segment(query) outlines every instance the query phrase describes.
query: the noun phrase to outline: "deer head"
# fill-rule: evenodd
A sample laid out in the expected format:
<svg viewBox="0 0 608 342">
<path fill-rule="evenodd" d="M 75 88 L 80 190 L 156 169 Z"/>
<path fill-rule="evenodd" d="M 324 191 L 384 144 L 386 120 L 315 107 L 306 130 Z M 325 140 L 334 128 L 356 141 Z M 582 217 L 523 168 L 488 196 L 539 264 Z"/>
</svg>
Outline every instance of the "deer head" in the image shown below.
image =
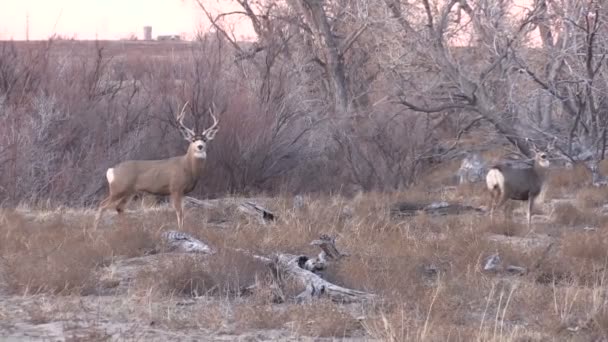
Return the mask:
<svg viewBox="0 0 608 342">
<path fill-rule="evenodd" d="M 550 166 L 550 163 L 548 155 L 554 148 L 555 140 L 548 144 L 546 150 L 542 150 L 538 148 L 539 147 L 530 140 L 528 139 L 526 140 L 530 143 L 531 150 L 534 154 L 534 161 L 541 167 L 546 168 Z"/>
<path fill-rule="evenodd" d="M 219 129 L 218 125 L 219 123 L 214 114 L 215 105 L 213 104 L 209 112 L 213 120 L 213 124 L 198 135 L 191 129 L 184 125 L 183 121 L 185 113 L 185 109 L 189 102 L 186 102 L 177 118 L 180 130 L 185 140 L 187 140 L 190 144 L 188 151 L 190 153 L 197 159 L 205 159 L 206 157 L 207 142 L 208 142 L 214 139 L 215 135 Z"/>
</svg>

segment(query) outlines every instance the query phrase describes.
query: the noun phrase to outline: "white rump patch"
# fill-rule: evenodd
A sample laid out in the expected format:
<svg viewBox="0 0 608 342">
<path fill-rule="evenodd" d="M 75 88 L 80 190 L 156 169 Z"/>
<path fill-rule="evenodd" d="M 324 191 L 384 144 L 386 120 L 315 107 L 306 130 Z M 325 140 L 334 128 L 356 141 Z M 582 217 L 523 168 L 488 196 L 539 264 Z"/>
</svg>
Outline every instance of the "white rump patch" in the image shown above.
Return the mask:
<svg viewBox="0 0 608 342">
<path fill-rule="evenodd" d="M 115 178 L 114 171 L 114 169 L 113 168 L 109 168 L 106 173 L 106 177 L 109 183 L 111 184 Z"/>
<path fill-rule="evenodd" d="M 492 190 L 497 187 L 502 191 L 503 191 L 504 183 L 504 177 L 502 173 L 497 169 L 490 169 L 486 176 L 486 184 L 489 190 Z"/>
</svg>

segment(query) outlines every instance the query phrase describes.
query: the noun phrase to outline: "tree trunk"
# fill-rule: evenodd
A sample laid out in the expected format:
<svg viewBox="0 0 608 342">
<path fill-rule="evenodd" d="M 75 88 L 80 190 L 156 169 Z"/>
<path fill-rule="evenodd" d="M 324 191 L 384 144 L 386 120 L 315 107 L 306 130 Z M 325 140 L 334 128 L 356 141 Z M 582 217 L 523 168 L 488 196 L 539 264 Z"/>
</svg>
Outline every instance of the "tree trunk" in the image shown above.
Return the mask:
<svg viewBox="0 0 608 342">
<path fill-rule="evenodd" d="M 343 58 L 337 42 L 333 35 L 326 13 L 323 8 L 323 0 L 291 0 L 290 3 L 298 12 L 302 14 L 314 35 L 315 40 L 324 55 L 325 61 L 325 69 L 331 80 L 331 84 L 334 100 L 335 110 L 340 113 L 346 113 L 349 108 L 349 98 Z"/>
</svg>

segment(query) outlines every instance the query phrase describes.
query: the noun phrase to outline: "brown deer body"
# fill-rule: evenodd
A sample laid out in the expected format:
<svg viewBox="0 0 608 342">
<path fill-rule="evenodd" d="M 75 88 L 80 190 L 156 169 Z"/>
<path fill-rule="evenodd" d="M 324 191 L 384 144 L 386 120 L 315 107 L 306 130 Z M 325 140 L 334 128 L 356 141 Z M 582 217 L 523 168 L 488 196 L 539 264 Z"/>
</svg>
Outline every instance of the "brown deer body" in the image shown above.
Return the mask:
<svg viewBox="0 0 608 342">
<path fill-rule="evenodd" d="M 207 142 L 213 139 L 218 130 L 218 122 L 212 112 L 213 125 L 200 134 L 196 134 L 183 124 L 183 120 L 185 105 L 177 119 L 184 138 L 191 143 L 185 155 L 159 160 L 131 160 L 122 162 L 106 171 L 106 176 L 109 187 L 109 196 L 101 203 L 95 219 L 94 227 L 97 228 L 100 218 L 105 210 L 112 207 L 120 214 L 131 197 L 137 193 L 143 192 L 155 195 L 169 196 L 176 213 L 178 226 L 181 230 L 183 226 L 183 196 L 194 189 L 201 173 L 206 154 Z"/>
<path fill-rule="evenodd" d="M 535 149 L 535 155 L 532 166 L 526 165 L 519 165 L 507 163 L 498 164 L 491 167 L 486 176 L 486 183 L 491 195 L 491 218 L 495 209 L 503 205 L 507 200 L 528 201 L 528 211 L 527 216 L 528 226 L 531 226 L 531 218 L 534 202 L 541 192 L 547 171 L 550 163 L 545 152 L 540 152 Z"/>
</svg>

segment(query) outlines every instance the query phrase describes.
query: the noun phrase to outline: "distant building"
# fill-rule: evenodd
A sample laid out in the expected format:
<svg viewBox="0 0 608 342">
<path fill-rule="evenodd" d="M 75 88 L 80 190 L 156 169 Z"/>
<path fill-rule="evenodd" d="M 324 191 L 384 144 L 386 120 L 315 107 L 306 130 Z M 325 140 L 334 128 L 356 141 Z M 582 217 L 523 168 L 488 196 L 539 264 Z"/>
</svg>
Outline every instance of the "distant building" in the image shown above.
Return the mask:
<svg viewBox="0 0 608 342">
<path fill-rule="evenodd" d="M 157 40 L 160 41 L 180 41 L 182 36 L 175 34 L 172 35 L 161 35 L 157 36 Z"/>
<path fill-rule="evenodd" d="M 144 26 L 144 40 L 152 40 L 152 27 L 150 26 Z"/>
</svg>

